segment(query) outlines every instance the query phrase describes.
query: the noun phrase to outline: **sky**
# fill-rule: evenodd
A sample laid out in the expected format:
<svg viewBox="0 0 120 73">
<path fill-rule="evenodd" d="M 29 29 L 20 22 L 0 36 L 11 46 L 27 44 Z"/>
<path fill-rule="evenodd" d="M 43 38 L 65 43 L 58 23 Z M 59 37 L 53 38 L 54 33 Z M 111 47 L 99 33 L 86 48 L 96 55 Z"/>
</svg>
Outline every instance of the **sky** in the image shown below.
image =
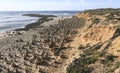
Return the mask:
<svg viewBox="0 0 120 73">
<path fill-rule="evenodd" d="M 78 10 L 76 11 L 81 10 L 91 9 L 104 8 L 120 8 L 120 0 L 0 0 L 0 11 L 39 11 L 37 10 L 43 11 L 47 11 L 51 10 L 49 11 L 54 10 L 52 11 L 57 10 L 71 10 L 69 11 L 73 10 L 71 11 Z"/>
</svg>

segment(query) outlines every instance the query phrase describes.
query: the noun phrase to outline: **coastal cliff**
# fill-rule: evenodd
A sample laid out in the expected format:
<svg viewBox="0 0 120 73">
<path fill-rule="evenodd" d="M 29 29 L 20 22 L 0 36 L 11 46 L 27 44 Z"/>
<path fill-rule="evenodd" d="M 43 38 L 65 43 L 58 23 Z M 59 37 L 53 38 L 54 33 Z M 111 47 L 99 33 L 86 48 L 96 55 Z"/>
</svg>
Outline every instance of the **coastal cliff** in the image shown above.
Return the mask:
<svg viewBox="0 0 120 73">
<path fill-rule="evenodd" d="M 29 30 L 23 30 L 13 31 L 13 33 L 8 33 L 9 35 L 8 36 L 1 39 L 0 40 L 0 73 L 119 73 L 120 71 L 120 35 L 120 9 L 97 9 L 93 10 L 89 10 L 83 11 L 77 14 L 72 17 L 62 18 L 54 17 L 53 19 L 39 25 L 36 25 L 35 28 L 29 28 L 29 24 L 28 26 Z"/>
</svg>

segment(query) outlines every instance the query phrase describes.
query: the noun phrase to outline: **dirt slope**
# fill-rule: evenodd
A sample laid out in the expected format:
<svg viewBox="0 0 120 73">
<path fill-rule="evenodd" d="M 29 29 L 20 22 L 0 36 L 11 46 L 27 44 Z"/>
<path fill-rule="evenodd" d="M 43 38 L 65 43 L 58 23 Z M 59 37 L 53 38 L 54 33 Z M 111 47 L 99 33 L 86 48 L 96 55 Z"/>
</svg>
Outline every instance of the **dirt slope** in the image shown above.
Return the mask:
<svg viewBox="0 0 120 73">
<path fill-rule="evenodd" d="M 72 43 L 70 44 L 73 46 L 80 49 L 81 52 L 81 49 L 83 53 L 82 54 L 80 57 L 80 58 L 75 59 L 69 66 L 68 69 L 68 73 L 112 73 L 116 72 L 119 73 L 117 69 L 118 68 L 119 70 L 120 64 L 120 54 L 119 50 L 120 46 L 119 39 L 120 41 L 119 33 L 120 33 L 119 29 L 119 25 L 120 23 L 119 19 L 115 19 L 118 18 L 120 18 L 119 11 L 120 13 L 119 9 L 117 10 L 111 10 L 107 12 L 104 12 L 107 10 L 103 9 L 97 10 L 98 11 L 94 10 L 90 10 L 76 14 L 76 17 L 80 18 L 84 18 L 86 21 L 86 22 L 85 26 L 80 29 L 76 30 L 78 31 L 78 33 L 75 37 Z M 81 56 L 84 55 L 86 56 Z M 99 12 L 100 11 L 102 12 Z M 112 12 L 114 13 L 111 13 Z"/>
</svg>

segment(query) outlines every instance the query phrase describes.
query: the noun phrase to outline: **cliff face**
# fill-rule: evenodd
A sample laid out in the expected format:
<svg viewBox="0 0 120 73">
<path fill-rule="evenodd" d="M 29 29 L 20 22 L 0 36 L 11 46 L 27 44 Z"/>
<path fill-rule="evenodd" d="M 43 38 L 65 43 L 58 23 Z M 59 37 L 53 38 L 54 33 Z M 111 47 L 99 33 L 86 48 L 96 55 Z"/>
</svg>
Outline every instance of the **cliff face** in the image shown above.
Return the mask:
<svg viewBox="0 0 120 73">
<path fill-rule="evenodd" d="M 68 69 L 68 73 L 102 73 L 119 73 L 120 61 L 120 54 L 119 50 L 120 46 L 119 42 L 120 38 L 119 34 L 120 32 L 119 23 L 120 25 L 119 17 L 120 19 L 120 11 L 119 9 L 115 10 L 117 9 L 99 9 L 97 10 L 90 10 L 82 12 L 76 15 L 75 16 L 79 18 L 84 18 L 86 21 L 85 26 L 80 29 L 78 29 L 78 33 L 79 32 L 74 39 L 75 39 L 73 43 L 74 44 L 76 44 L 73 46 L 78 46 L 78 47 L 82 52 L 81 56 L 73 61 L 69 66 Z"/>
<path fill-rule="evenodd" d="M 34 28 L 24 32 L 18 31 L 13 35 L 6 38 L 0 40 L 0 72 L 3 73 L 119 73 L 120 69 L 120 35 L 120 9 L 98 9 L 96 10 L 89 10 L 81 12 L 77 14 L 71 18 L 68 18 L 60 20 L 56 23 L 53 25 L 48 26 L 41 28 L 40 26 L 34 29 Z M 44 25 L 48 25 L 51 21 L 44 23 Z M 52 20 L 53 24 L 54 20 Z"/>
</svg>

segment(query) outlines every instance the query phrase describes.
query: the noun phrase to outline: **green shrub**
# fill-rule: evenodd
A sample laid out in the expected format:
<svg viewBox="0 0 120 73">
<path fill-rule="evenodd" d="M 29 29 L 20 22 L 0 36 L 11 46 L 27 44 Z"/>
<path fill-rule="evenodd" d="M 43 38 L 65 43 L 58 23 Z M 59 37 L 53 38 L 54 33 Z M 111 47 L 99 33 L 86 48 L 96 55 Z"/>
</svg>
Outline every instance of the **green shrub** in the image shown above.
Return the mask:
<svg viewBox="0 0 120 73">
<path fill-rule="evenodd" d="M 97 57 L 93 56 L 88 57 L 87 55 L 82 54 L 81 57 L 73 61 L 73 63 L 71 63 L 69 67 L 67 69 L 67 73 L 90 73 L 94 70 L 93 69 L 92 67 L 88 67 L 89 65 L 95 63 L 96 60 L 97 62 Z"/>
<path fill-rule="evenodd" d="M 92 66 L 91 68 L 87 66 L 82 66 L 76 69 L 76 67 L 71 67 L 67 68 L 67 73 L 91 73 L 93 70 Z"/>
<path fill-rule="evenodd" d="M 90 64 L 96 63 L 94 62 L 98 59 L 96 57 L 92 56 L 93 57 L 90 57 L 86 58 L 88 57 L 82 58 L 80 60 L 81 64 L 85 65 Z"/>
<path fill-rule="evenodd" d="M 102 64 L 106 65 L 110 65 L 111 62 L 114 61 L 114 56 L 111 54 L 110 54 L 106 56 L 106 59 L 101 61 Z"/>
<path fill-rule="evenodd" d="M 116 69 L 120 67 L 120 62 L 116 62 L 115 66 L 116 68 Z"/>
<path fill-rule="evenodd" d="M 92 23 L 94 24 L 98 24 L 100 21 L 100 19 L 96 18 L 94 19 L 93 19 Z"/>
<path fill-rule="evenodd" d="M 118 24 L 117 29 L 120 29 L 120 25 L 119 26 Z"/>
<path fill-rule="evenodd" d="M 84 49 L 86 47 L 84 45 L 80 44 L 78 48 L 79 49 Z"/>
</svg>

